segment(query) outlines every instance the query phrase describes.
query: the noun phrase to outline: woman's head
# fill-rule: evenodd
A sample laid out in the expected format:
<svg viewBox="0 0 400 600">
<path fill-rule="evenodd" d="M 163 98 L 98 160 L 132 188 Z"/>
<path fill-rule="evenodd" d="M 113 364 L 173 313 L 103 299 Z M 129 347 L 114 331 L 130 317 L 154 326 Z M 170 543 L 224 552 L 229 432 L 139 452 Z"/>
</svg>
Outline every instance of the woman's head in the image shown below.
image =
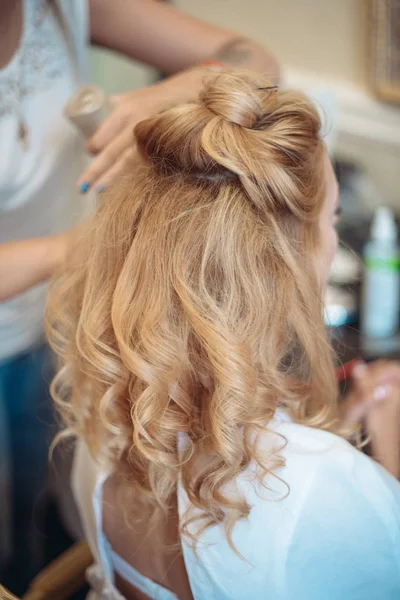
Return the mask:
<svg viewBox="0 0 400 600">
<path fill-rule="evenodd" d="M 264 476 L 272 467 L 268 457 L 257 456 L 257 432 L 264 431 L 278 404 L 285 403 L 297 421 L 325 428 L 334 427 L 336 393 L 330 350 L 325 338 L 322 314 L 322 274 L 326 272 L 334 241 L 333 228 L 335 205 L 332 176 L 320 134 L 320 124 L 316 110 L 302 95 L 270 89 L 267 80 L 249 73 L 229 72 L 210 77 L 197 101 L 172 108 L 138 125 L 135 132 L 140 157 L 124 180 L 105 196 L 86 234 L 71 253 L 69 263 L 52 288 L 48 313 L 50 336 L 65 365 L 52 387 L 72 425 L 84 436 L 95 457 L 125 475 L 137 492 L 157 507 L 167 507 L 179 471 L 191 502 L 202 510 L 207 523 L 235 520 L 249 511 L 244 499 L 225 496 L 223 487 L 256 458 Z M 186 450 L 179 457 L 177 451 L 177 432 L 186 433 Z"/>
</svg>

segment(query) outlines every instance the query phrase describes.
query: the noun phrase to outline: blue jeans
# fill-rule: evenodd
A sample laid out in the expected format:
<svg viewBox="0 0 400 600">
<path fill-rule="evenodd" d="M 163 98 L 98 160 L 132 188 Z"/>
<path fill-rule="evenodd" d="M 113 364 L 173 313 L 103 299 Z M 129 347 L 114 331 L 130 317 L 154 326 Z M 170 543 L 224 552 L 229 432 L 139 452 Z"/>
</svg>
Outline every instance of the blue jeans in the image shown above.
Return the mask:
<svg viewBox="0 0 400 600">
<path fill-rule="evenodd" d="M 53 372 L 50 352 L 44 344 L 27 353 L 0 364 L 0 399 L 2 423 L 0 425 L 1 468 L 0 473 L 2 489 L 9 495 L 10 507 L 5 506 L 7 498 L 1 498 L 5 515 L 9 509 L 9 537 L 11 557 L 0 580 L 7 586 L 12 583 L 14 593 L 21 594 L 44 563 L 44 538 L 37 516 L 37 509 L 40 499 L 45 497 L 48 478 L 48 456 L 49 444 L 54 433 L 54 420 L 49 391 L 49 385 Z M 16 573 L 19 589 L 15 589 Z"/>
</svg>

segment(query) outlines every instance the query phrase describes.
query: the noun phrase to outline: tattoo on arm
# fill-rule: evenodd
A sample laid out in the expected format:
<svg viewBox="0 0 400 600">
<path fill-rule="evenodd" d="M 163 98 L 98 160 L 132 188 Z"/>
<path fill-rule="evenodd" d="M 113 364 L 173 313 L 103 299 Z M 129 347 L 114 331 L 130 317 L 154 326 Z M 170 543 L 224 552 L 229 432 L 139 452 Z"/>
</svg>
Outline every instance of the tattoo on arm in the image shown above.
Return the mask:
<svg viewBox="0 0 400 600">
<path fill-rule="evenodd" d="M 251 58 L 254 52 L 254 46 L 249 40 L 242 38 L 235 38 L 222 46 L 215 54 L 215 59 L 218 60 L 227 65 L 232 66 L 246 65 Z"/>
</svg>

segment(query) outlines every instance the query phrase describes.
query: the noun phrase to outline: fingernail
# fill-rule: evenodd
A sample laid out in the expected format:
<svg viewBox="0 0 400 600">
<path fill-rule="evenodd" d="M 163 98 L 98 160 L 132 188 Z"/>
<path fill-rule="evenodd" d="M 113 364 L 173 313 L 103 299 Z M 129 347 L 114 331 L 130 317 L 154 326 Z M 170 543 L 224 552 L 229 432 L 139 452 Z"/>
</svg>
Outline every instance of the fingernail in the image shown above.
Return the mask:
<svg viewBox="0 0 400 600">
<path fill-rule="evenodd" d="M 359 379 L 362 379 L 366 374 L 368 370 L 367 364 L 363 363 L 358 363 L 354 368 L 352 372 L 352 377 Z"/>
<path fill-rule="evenodd" d="M 96 192 L 100 194 L 104 192 L 106 188 L 105 187 L 103 184 L 98 184 L 100 185 L 97 185 L 95 189 L 96 189 Z"/>
<path fill-rule="evenodd" d="M 386 385 L 382 385 L 377 387 L 374 391 L 373 397 L 376 402 L 380 402 L 384 401 L 387 397 L 389 393 L 390 389 L 390 386 Z"/>
<path fill-rule="evenodd" d="M 88 191 L 90 186 L 89 183 L 85 182 L 83 182 L 80 186 L 80 192 L 84 194 L 85 193 Z"/>
</svg>

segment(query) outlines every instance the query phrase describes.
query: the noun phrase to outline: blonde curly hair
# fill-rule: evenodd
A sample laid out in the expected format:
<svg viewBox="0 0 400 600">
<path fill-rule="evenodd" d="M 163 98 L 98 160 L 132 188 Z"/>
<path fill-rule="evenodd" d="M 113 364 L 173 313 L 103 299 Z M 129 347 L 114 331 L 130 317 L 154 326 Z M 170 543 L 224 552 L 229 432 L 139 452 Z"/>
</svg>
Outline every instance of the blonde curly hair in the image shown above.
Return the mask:
<svg viewBox="0 0 400 600">
<path fill-rule="evenodd" d="M 337 428 L 337 392 L 331 350 L 325 335 L 320 285 L 315 264 L 320 244 L 319 217 L 325 196 L 324 151 L 317 111 L 302 94 L 276 90 L 261 76 L 246 72 L 229 71 L 209 76 L 198 99 L 172 108 L 137 125 L 134 134 L 140 156 L 128 173 L 105 194 L 86 231 L 71 250 L 65 267 L 52 284 L 47 311 L 49 339 L 61 359 L 62 366 L 51 387 L 68 428 L 84 438 L 94 458 L 106 468 L 122 474 L 129 490 L 153 508 L 154 515 L 167 511 L 179 478 L 204 527 L 223 522 L 228 536 L 237 520 L 249 514 L 247 499 L 226 489 L 255 460 L 261 483 L 280 466 L 276 457 L 262 456 L 257 441 L 266 430 L 280 402 L 297 423 L 329 430 Z M 177 450 L 177 435 L 185 436 L 184 451 Z M 193 517 L 189 517 L 181 524 L 183 533 Z"/>
</svg>

